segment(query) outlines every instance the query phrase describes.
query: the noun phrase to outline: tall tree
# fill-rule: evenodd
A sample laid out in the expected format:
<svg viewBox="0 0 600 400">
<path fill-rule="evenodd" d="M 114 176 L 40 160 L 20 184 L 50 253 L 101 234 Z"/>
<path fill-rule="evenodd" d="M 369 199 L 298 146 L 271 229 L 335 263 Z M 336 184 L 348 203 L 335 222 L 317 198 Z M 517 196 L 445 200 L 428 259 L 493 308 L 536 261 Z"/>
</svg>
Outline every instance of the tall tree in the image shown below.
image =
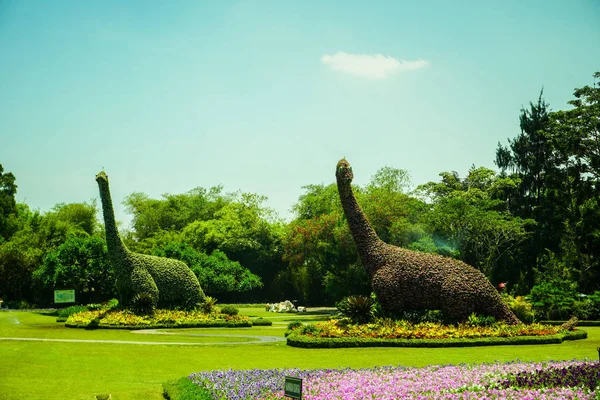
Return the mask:
<svg viewBox="0 0 600 400">
<path fill-rule="evenodd" d="M 17 186 L 15 183 L 15 177 L 12 173 L 8 172 L 5 173 L 2 164 L 0 164 L 0 243 L 4 240 L 8 239 L 12 233 L 13 233 L 9 223 L 9 217 L 17 213 L 17 207 L 15 198 L 17 190 Z"/>
<path fill-rule="evenodd" d="M 417 191 L 431 200 L 431 207 L 422 217 L 427 224 L 427 228 L 435 238 L 445 240 L 449 246 L 457 251 L 455 255 L 469 264 L 477 267 L 493 282 L 509 280 L 514 284 L 519 278 L 518 270 L 514 278 L 514 269 L 510 268 L 513 253 L 528 236 L 526 228 L 531 221 L 512 216 L 508 211 L 506 201 L 502 199 L 503 190 L 507 185 L 507 178 L 497 177 L 495 172 L 483 167 L 477 168 L 473 166 L 465 178 L 461 179 L 456 172 L 441 172 L 441 182 L 431 182 L 419 187 Z"/>
<path fill-rule="evenodd" d="M 600 288 L 600 85 L 600 81 L 591 86 L 575 89 L 574 94 L 575 99 L 568 102 L 574 108 L 564 111 L 558 111 L 551 114 L 552 122 L 552 129 L 559 158 L 557 164 L 562 180 L 562 190 L 557 195 L 563 202 L 563 216 L 564 232 L 561 238 L 561 257 L 566 266 L 576 271 L 581 291 L 591 292 Z M 593 80 L 600 80 L 600 72 L 596 72 Z"/>
<path fill-rule="evenodd" d="M 521 132 L 515 139 L 509 139 L 509 147 L 498 144 L 495 162 L 505 176 L 509 170 L 511 176 L 519 181 L 518 192 L 516 197 L 519 201 L 511 203 L 512 212 L 516 215 L 526 219 L 534 219 L 537 223 L 528 241 L 523 262 L 526 266 L 525 276 L 529 289 L 534 283 L 534 270 L 539 269 L 542 252 L 547 248 L 553 250 L 559 249 L 561 227 L 553 216 L 558 206 L 549 195 L 555 182 L 556 170 L 556 153 L 550 128 L 551 122 L 549 105 L 544 101 L 542 89 L 536 103 L 530 102 L 529 108 L 522 108 L 519 119 Z"/>
</svg>

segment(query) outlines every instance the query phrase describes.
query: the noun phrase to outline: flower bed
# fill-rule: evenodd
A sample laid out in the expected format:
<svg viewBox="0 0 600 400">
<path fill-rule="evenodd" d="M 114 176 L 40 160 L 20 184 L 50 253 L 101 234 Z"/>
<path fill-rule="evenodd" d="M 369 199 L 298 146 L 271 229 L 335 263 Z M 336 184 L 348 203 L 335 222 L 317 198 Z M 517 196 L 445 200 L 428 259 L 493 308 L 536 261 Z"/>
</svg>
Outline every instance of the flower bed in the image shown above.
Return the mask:
<svg viewBox="0 0 600 400">
<path fill-rule="evenodd" d="M 431 366 L 419 368 L 393 367 L 377 367 L 369 369 L 337 369 L 303 370 L 293 369 L 212 371 L 191 374 L 188 378 L 214 399 L 283 399 L 284 376 L 303 378 L 302 398 L 306 400 L 342 399 L 347 400 L 413 398 L 442 399 L 594 399 L 600 372 L 600 363 L 574 360 L 561 362 L 531 363 L 518 362 L 474 365 L 461 365 Z"/>
<path fill-rule="evenodd" d="M 157 310 L 151 315 L 137 315 L 130 311 L 126 310 L 96 310 L 80 312 L 72 315 L 66 321 L 65 326 L 69 327 L 86 328 L 99 328 L 136 329 L 186 327 L 251 327 L 252 323 L 249 317 L 237 315 L 233 316 L 224 314 L 219 314 L 215 313 L 207 314 L 197 311 Z"/>
<path fill-rule="evenodd" d="M 287 344 L 296 347 L 357 347 L 380 346 L 415 347 L 437 347 L 470 346 L 508 344 L 541 344 L 560 343 L 564 340 L 573 340 L 587 338 L 587 332 L 580 330 L 566 331 L 557 326 L 536 324 L 526 325 L 522 324 L 518 325 L 494 324 L 490 326 L 470 326 L 466 324 L 460 324 L 456 326 L 448 326 L 435 323 L 426 323 L 414 324 L 404 321 L 389 321 L 371 324 L 347 324 L 342 320 L 330 320 L 314 324 L 298 326 L 287 333 Z"/>
</svg>

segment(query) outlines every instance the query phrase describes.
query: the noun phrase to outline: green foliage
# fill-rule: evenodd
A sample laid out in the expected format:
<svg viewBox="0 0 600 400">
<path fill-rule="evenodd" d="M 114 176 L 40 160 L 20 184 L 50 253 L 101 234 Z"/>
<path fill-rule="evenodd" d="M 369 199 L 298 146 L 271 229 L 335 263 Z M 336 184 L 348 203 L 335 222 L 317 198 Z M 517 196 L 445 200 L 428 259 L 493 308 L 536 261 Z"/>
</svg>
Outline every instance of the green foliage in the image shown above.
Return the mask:
<svg viewBox="0 0 600 400">
<path fill-rule="evenodd" d="M 272 326 L 272 321 L 265 318 L 259 317 L 260 318 L 255 318 L 251 320 L 252 324 L 252 326 Z"/>
<path fill-rule="evenodd" d="M 207 314 L 211 314 L 214 310 L 217 302 L 217 299 L 210 296 L 206 296 L 203 303 L 201 304 L 200 308 L 203 312 Z"/>
<path fill-rule="evenodd" d="M 7 240 L 13 233 L 13 228 L 9 218 L 17 213 L 17 206 L 15 198 L 17 190 L 17 186 L 15 183 L 15 177 L 12 173 L 8 172 L 5 173 L 2 164 L 0 164 L 0 244 L 5 240 Z"/>
<path fill-rule="evenodd" d="M 490 326 L 496 323 L 495 317 L 483 315 L 479 315 L 475 313 L 473 313 L 468 317 L 467 321 L 467 325 L 475 327 L 480 326 Z"/>
<path fill-rule="evenodd" d="M 441 172 L 442 181 L 438 183 L 431 182 L 420 186 L 417 191 L 421 196 L 432 200 L 432 207 L 421 216 L 434 238 L 446 238 L 446 240 L 423 240 L 411 245 L 411 249 L 445 255 L 459 258 L 469 264 L 476 266 L 489 277 L 501 274 L 500 268 L 512 249 L 516 249 L 528 236 L 526 228 L 532 222 L 513 217 L 508 211 L 506 201 L 498 198 L 498 188 L 504 178 L 496 176 L 494 171 L 482 167 L 478 168 L 472 167 L 467 176 L 462 180 L 456 172 Z"/>
<path fill-rule="evenodd" d="M 164 249 L 156 249 L 154 254 L 160 255 L 181 260 L 185 262 L 192 270 L 206 293 L 210 294 L 239 293 L 251 291 L 262 287 L 262 282 L 260 277 L 252 273 L 238 262 L 230 260 L 225 253 L 216 250 L 210 255 L 196 251 L 194 248 L 182 243 L 177 244 L 173 243 L 164 247 Z"/>
<path fill-rule="evenodd" d="M 509 295 L 503 295 L 503 299 L 507 304 L 510 309 L 517 317 L 521 322 L 528 324 L 534 322 L 534 312 L 532 304 L 526 300 L 524 296 L 518 296 L 514 297 Z"/>
<path fill-rule="evenodd" d="M 302 321 L 297 320 L 291 322 L 287 325 L 287 329 L 291 331 L 295 330 L 296 329 L 300 328 L 305 325 L 304 324 Z"/>
<path fill-rule="evenodd" d="M 372 298 L 365 296 L 355 295 L 346 297 L 336 304 L 336 307 L 341 315 L 350 319 L 354 323 L 362 324 L 373 320 L 374 316 L 374 302 Z"/>
<path fill-rule="evenodd" d="M 578 296 L 575 289 L 576 285 L 572 282 L 557 279 L 555 280 L 547 281 L 539 284 L 533 287 L 530 294 L 531 300 L 536 313 L 540 319 L 569 319 L 574 305 Z"/>
<path fill-rule="evenodd" d="M 47 255 L 39 269 L 35 271 L 33 276 L 49 289 L 58 289 L 67 288 L 76 290 L 78 300 L 84 303 L 94 301 L 101 301 L 109 299 L 115 295 L 113 270 L 111 265 L 108 261 L 108 254 L 105 241 L 100 238 L 94 237 L 75 237 L 71 238 Z"/>
<path fill-rule="evenodd" d="M 239 313 L 239 309 L 232 305 L 227 305 L 220 307 L 220 311 L 223 315 L 224 314 L 232 316 L 236 315 Z"/>
<path fill-rule="evenodd" d="M 414 324 L 423 323 L 439 323 L 437 324 L 456 322 L 451 320 L 440 310 L 430 310 L 427 309 L 423 310 L 407 310 L 400 314 L 397 318 Z"/>
<path fill-rule="evenodd" d="M 134 295 L 131 300 L 131 309 L 138 315 L 152 315 L 156 308 L 153 295 L 149 293 L 145 292 L 141 292 Z"/>
<path fill-rule="evenodd" d="M 577 317 L 581 320 L 600 320 L 600 292 L 596 290 L 592 295 L 584 296 L 580 296 L 580 300 L 574 301 L 572 311 L 573 315 Z"/>
<path fill-rule="evenodd" d="M 201 387 L 193 382 L 188 377 L 184 377 L 177 380 L 163 383 L 163 395 L 165 399 L 172 400 L 213 400 L 212 394 L 206 389 Z"/>
<path fill-rule="evenodd" d="M 71 306 L 60 310 L 58 313 L 58 317 L 65 320 L 71 315 L 80 312 L 89 310 L 88 307 L 81 305 L 74 305 L 76 306 Z"/>
</svg>

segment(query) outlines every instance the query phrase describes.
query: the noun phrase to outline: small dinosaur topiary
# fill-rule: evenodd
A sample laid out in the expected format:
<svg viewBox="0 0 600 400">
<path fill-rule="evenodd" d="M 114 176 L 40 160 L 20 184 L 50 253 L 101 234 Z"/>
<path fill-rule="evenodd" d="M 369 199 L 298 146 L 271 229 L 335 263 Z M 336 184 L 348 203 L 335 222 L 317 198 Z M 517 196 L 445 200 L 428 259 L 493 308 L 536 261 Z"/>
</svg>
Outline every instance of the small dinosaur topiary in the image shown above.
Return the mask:
<svg viewBox="0 0 600 400">
<path fill-rule="evenodd" d="M 337 163 L 336 176 L 339 195 L 361 262 L 371 278 L 372 287 L 384 311 L 399 313 L 406 310 L 441 310 L 449 317 L 458 321 L 465 321 L 472 312 L 491 316 L 511 324 L 519 324 L 519 320 L 510 310 L 488 279 L 478 270 L 459 260 L 432 254 L 421 253 L 390 245 L 382 241 L 375 232 L 355 199 L 351 186 L 353 175 L 352 169 L 347 160 L 343 159 Z"/>
<path fill-rule="evenodd" d="M 153 298 L 155 307 L 172 307 L 176 306 L 193 307 L 203 303 L 205 296 L 195 275 L 186 264 L 178 260 L 135 253 L 129 251 L 122 241 L 117 230 L 109 187 L 108 176 L 102 171 L 95 176 L 99 187 L 105 225 L 106 238 L 109 258 L 113 266 L 116 280 L 116 285 L 122 304 L 129 305 L 135 295 L 141 293 L 147 293 Z"/>
</svg>

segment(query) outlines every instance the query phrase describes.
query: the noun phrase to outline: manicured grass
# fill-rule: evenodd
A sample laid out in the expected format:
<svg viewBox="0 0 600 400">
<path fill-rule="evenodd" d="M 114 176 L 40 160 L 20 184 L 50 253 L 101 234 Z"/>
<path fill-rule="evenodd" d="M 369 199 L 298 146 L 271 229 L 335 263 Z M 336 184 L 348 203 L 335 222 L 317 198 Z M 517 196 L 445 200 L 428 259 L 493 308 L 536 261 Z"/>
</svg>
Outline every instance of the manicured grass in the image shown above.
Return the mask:
<svg viewBox="0 0 600 400">
<path fill-rule="evenodd" d="M 530 361 L 598 358 L 597 347 L 600 347 L 600 327 L 586 327 L 588 339 L 548 345 L 453 348 L 360 348 L 338 349 L 304 349 L 288 347 L 284 342 L 268 344 L 195 346 L 161 345 L 156 346 L 127 344 L 0 341 L 0 397 L 4 400 L 37 398 L 52 399 L 93 399 L 96 394 L 111 393 L 114 400 L 131 399 L 162 399 L 162 383 L 186 376 L 193 372 L 217 369 L 285 368 L 290 367 L 306 368 L 371 367 L 378 365 L 393 365 L 420 366 L 432 364 L 449 364 L 520 360 Z M 0 312 L 0 337 L 41 337 L 70 339 L 123 340 L 139 340 L 147 336 L 150 341 L 164 341 L 165 335 L 149 335 L 133 334 L 127 331 L 70 329 L 56 323 L 54 317 L 28 312 Z M 289 321 L 298 319 L 299 315 L 265 313 L 259 309 L 239 309 L 242 314 L 266 317 L 274 321 L 274 327 L 207 329 L 212 334 L 240 334 L 282 336 Z M 195 337 L 178 335 L 176 341 L 192 341 Z"/>
</svg>

